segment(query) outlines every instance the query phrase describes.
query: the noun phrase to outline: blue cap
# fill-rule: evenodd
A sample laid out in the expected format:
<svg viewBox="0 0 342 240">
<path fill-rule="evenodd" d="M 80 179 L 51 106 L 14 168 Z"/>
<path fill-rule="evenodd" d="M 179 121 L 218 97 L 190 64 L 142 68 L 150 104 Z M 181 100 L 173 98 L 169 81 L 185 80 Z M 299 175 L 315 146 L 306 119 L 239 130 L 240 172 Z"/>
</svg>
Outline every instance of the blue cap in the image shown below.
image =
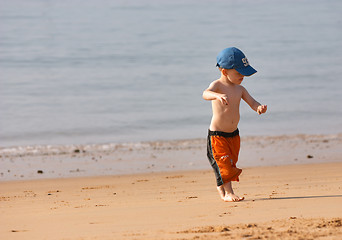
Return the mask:
<svg viewBox="0 0 342 240">
<path fill-rule="evenodd" d="M 237 48 L 233 47 L 231 47 L 223 50 L 218 54 L 217 59 L 217 66 L 221 68 L 228 69 L 234 69 L 244 76 L 249 76 L 257 72 L 254 68 L 250 66 L 248 60 L 242 51 Z"/>
</svg>

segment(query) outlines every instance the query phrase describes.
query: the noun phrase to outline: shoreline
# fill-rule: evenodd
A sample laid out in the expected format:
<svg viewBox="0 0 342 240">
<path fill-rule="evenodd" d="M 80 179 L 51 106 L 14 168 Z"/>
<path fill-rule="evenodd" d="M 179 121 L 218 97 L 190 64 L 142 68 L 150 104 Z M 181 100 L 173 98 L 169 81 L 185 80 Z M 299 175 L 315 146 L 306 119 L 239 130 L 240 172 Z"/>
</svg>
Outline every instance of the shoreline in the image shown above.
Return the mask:
<svg viewBox="0 0 342 240">
<path fill-rule="evenodd" d="M 73 145 L 54 145 L 22 146 L 11 148 L 0 148 L 0 163 L 2 167 L 0 171 L 0 182 L 4 181 L 59 178 L 101 176 L 134 174 L 145 173 L 202 170 L 211 170 L 210 166 L 206 157 L 206 139 L 189 139 L 180 140 L 111 144 Z M 308 135 L 304 134 L 273 136 L 257 136 L 241 137 L 241 147 L 238 164 L 241 168 L 263 166 L 269 166 L 334 162 L 341 162 L 342 150 L 342 133 L 331 135 Z"/>
<path fill-rule="evenodd" d="M 150 147 L 159 148 L 165 147 L 172 148 L 177 148 L 186 146 L 192 143 L 196 144 L 206 142 L 206 136 L 202 138 L 196 138 L 180 139 L 144 141 L 118 142 L 99 143 L 79 144 L 34 144 L 24 145 L 0 146 L 0 158 L 4 157 L 27 156 L 35 156 L 58 155 L 87 152 L 112 152 L 119 149 L 142 150 Z M 248 142 L 257 140 L 260 141 L 271 141 L 297 138 L 304 140 L 306 138 L 311 141 L 321 141 L 319 140 L 327 141 L 342 138 L 342 131 L 341 133 L 331 134 L 306 134 L 302 133 L 285 135 L 287 134 L 271 135 L 257 135 L 241 136 L 241 141 L 246 141 Z"/>
<path fill-rule="evenodd" d="M 314 239 L 328 237 L 328 239 L 340 239 L 342 235 L 341 212 L 342 189 L 341 188 L 342 176 L 340 172 L 342 162 L 333 163 L 259 167 L 246 168 L 243 172 L 239 183 L 233 183 L 235 192 L 246 199 L 241 202 L 229 203 L 221 201 L 217 192 L 214 174 L 211 170 L 182 171 L 115 176 L 108 176 L 0 182 L 1 196 L 0 210 L 4 218 L 0 218 L 0 235 L 7 239 L 142 239 L 218 239 L 265 238 L 294 239 L 307 238 Z"/>
</svg>

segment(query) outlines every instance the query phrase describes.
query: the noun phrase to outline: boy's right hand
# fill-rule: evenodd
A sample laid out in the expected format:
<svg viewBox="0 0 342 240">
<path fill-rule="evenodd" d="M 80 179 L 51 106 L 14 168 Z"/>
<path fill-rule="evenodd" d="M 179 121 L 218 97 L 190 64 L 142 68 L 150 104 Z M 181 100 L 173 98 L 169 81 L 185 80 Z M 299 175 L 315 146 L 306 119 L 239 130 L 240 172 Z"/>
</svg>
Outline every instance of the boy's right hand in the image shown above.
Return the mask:
<svg viewBox="0 0 342 240">
<path fill-rule="evenodd" d="M 218 100 L 224 105 L 228 105 L 229 104 L 228 100 L 228 96 L 225 94 L 220 94 L 217 96 L 217 100 Z"/>
<path fill-rule="evenodd" d="M 257 112 L 259 115 L 266 112 L 267 110 L 267 105 L 259 105 L 257 109 Z"/>
</svg>

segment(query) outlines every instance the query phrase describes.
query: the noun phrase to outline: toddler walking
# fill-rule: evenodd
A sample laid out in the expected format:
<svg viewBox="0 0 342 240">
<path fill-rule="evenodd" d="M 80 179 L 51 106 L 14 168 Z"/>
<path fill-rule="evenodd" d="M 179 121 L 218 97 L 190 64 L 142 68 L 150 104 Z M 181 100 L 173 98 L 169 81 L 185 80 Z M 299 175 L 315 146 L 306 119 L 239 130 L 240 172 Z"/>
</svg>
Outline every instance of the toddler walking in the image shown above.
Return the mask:
<svg viewBox="0 0 342 240">
<path fill-rule="evenodd" d="M 211 83 L 207 89 L 203 93 L 203 98 L 212 102 L 212 110 L 213 114 L 208 133 L 207 148 L 207 155 L 216 177 L 218 191 L 222 200 L 230 202 L 240 201 L 245 198 L 235 195 L 232 186 L 232 181 L 239 181 L 239 176 L 243 170 L 236 167 L 240 146 L 240 139 L 238 125 L 240 118 L 239 107 L 241 98 L 255 111 L 259 114 L 267 112 L 267 105 L 262 105 L 253 98 L 241 84 L 245 76 L 250 76 L 257 71 L 250 66 L 246 57 L 239 48 L 231 47 L 223 50 L 217 55 L 217 66 L 221 73 L 221 77 Z"/>
</svg>

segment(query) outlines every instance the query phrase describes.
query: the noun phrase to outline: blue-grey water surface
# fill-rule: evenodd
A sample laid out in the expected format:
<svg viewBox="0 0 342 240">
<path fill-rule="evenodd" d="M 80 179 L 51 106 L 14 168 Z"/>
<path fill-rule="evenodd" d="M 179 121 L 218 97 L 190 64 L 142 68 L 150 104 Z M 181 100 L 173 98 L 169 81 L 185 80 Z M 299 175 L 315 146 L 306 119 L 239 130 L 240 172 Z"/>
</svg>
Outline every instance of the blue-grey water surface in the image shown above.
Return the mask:
<svg viewBox="0 0 342 240">
<path fill-rule="evenodd" d="M 342 0 L 320 0 L 287 1 L 274 0 L 212 1 L 207 0 L 167 1 L 141 0 L 124 1 L 96 0 L 0 0 L 0 146 L 47 144 L 78 144 L 197 138 L 205 137 L 211 116 L 211 104 L 202 99 L 202 91 L 220 75 L 215 67 L 217 53 L 225 47 L 235 46 L 243 50 L 258 73 L 244 80 L 243 84 L 254 97 L 269 108 L 267 114 L 259 116 L 242 101 L 240 129 L 242 135 L 273 135 L 302 133 L 317 134 L 331 134 L 342 131 L 342 80 L 342 31 Z"/>
</svg>

